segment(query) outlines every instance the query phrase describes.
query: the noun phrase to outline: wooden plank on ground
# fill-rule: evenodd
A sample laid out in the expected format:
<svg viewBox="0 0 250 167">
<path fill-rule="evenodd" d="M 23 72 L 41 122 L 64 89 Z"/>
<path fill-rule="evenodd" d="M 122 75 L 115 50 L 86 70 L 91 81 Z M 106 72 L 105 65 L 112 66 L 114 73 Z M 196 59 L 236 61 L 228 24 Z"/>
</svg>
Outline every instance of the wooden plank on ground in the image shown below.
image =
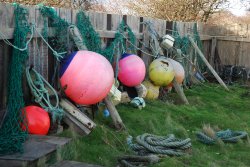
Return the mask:
<svg viewBox="0 0 250 167">
<path fill-rule="evenodd" d="M 102 167 L 102 166 L 90 164 L 85 163 L 81 162 L 71 161 L 62 161 L 58 163 L 57 163 L 50 167 Z"/>
<path fill-rule="evenodd" d="M 49 158 L 51 154 L 55 153 L 58 149 L 70 142 L 70 138 L 65 138 L 50 136 L 44 136 L 30 135 L 29 139 L 25 142 L 24 147 L 24 152 L 22 153 L 16 153 L 9 155 L 4 155 L 0 156 L 0 161 L 1 167 L 18 166 L 37 166 L 40 159 L 45 159 L 44 163 L 39 165 L 45 166 L 46 160 L 49 160 L 46 158 Z"/>
</svg>

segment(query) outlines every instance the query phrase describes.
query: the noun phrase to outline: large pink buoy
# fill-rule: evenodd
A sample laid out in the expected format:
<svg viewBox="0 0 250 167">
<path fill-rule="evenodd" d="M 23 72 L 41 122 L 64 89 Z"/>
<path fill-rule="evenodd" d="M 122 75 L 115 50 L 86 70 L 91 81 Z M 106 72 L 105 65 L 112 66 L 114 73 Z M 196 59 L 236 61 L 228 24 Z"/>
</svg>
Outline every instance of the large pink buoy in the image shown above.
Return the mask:
<svg viewBox="0 0 250 167">
<path fill-rule="evenodd" d="M 65 94 L 73 101 L 78 104 L 88 105 L 93 104 L 99 102 L 106 97 L 110 90 L 112 86 L 114 79 L 114 73 L 111 65 L 107 59 L 101 55 L 97 53 L 89 51 L 79 51 L 73 53 L 66 59 L 62 63 L 60 71 L 60 82 L 62 87 L 65 88 Z"/>
<path fill-rule="evenodd" d="M 182 84 L 183 81 L 185 77 L 185 71 L 182 65 L 178 62 L 172 59 L 168 58 L 168 59 L 172 64 L 174 68 L 175 76 L 175 80 L 176 78 L 177 83 Z"/>
<path fill-rule="evenodd" d="M 119 62 L 119 70 L 118 77 L 119 79 L 122 83 L 123 84 L 130 87 L 133 87 L 138 85 L 144 80 L 146 72 L 146 68 L 144 63 L 142 59 L 139 56 L 131 54 L 123 54 L 121 59 Z"/>
<path fill-rule="evenodd" d="M 50 119 L 48 113 L 43 108 L 36 106 L 27 106 L 23 109 L 23 113 L 25 113 L 25 117 L 27 121 L 27 128 L 29 129 L 27 129 L 30 134 L 42 135 L 46 135 L 48 133 L 50 126 Z M 22 128 L 25 129 L 26 127 L 23 125 L 22 124 Z"/>
</svg>

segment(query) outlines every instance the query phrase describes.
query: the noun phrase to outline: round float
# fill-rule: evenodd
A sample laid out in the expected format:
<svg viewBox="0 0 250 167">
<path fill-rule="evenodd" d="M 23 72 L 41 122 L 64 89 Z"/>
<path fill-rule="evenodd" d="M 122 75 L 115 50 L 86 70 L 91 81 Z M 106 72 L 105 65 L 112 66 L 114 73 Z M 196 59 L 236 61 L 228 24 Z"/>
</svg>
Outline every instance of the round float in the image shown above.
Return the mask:
<svg viewBox="0 0 250 167">
<path fill-rule="evenodd" d="M 119 62 L 119 70 L 118 77 L 122 84 L 126 85 L 124 86 L 133 87 L 139 85 L 144 80 L 146 72 L 146 68 L 144 63 L 142 59 L 138 56 L 133 54 L 123 54 L 121 59 Z"/>
<path fill-rule="evenodd" d="M 60 71 L 60 82 L 63 89 L 64 87 L 65 94 L 73 101 L 78 104 L 88 105 L 93 104 L 99 102 L 106 97 L 110 90 L 114 81 L 114 73 L 111 65 L 107 59 L 103 56 L 97 53 L 89 51 L 79 51 L 73 53 L 66 58 L 62 63 Z"/>
<path fill-rule="evenodd" d="M 175 74 L 174 69 L 172 64 L 168 59 L 164 58 L 159 58 L 157 59 L 156 59 L 150 64 L 149 69 L 149 76 L 150 80 L 155 84 L 153 85 L 162 86 L 166 86 L 171 83 L 174 78 Z"/>
<path fill-rule="evenodd" d="M 177 83 L 182 84 L 183 81 L 185 77 L 185 71 L 182 65 L 178 62 L 172 59 L 168 58 L 168 59 L 172 64 L 174 68 L 175 76 L 175 80 L 176 78 Z"/>
<path fill-rule="evenodd" d="M 158 98 L 159 96 L 159 92 L 160 86 L 157 86 L 152 83 L 149 81 L 144 81 L 143 84 L 147 89 L 147 93 L 145 98 L 148 99 L 153 100 Z"/>
<path fill-rule="evenodd" d="M 36 106 L 28 106 L 23 109 L 23 113 L 25 113 L 25 117 L 27 121 L 27 125 L 28 131 L 30 134 L 42 135 L 46 135 L 48 133 L 50 126 L 50 119 L 48 113 L 43 108 Z M 25 129 L 25 127 L 26 126 L 22 125 L 22 128 Z"/>
</svg>

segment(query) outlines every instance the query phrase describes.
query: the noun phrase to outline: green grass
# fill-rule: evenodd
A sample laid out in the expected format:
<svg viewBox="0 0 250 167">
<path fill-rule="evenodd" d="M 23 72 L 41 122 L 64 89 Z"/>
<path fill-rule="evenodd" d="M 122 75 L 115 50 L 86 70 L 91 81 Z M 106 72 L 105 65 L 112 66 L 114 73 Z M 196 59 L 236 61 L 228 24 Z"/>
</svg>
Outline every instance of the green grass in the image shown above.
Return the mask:
<svg viewBox="0 0 250 167">
<path fill-rule="evenodd" d="M 61 136 L 73 137 L 73 141 L 61 151 L 62 158 L 66 159 L 98 164 L 109 167 L 115 166 L 117 162 L 116 160 L 117 156 L 128 154 L 132 154 L 126 144 L 126 137 L 129 135 L 136 136 L 145 133 L 150 133 L 158 135 L 166 135 L 172 133 L 181 138 L 186 138 L 188 137 L 192 139 L 192 154 L 188 156 L 167 158 L 161 160 L 161 162 L 155 165 L 156 167 L 179 166 L 202 167 L 208 166 L 213 167 L 225 166 L 226 167 L 245 167 L 250 166 L 250 144 L 249 140 L 235 144 L 220 144 L 209 146 L 199 143 L 196 139 L 195 132 L 201 129 L 204 124 L 209 124 L 212 126 L 217 126 L 221 129 L 244 130 L 250 134 L 250 96 L 242 97 L 241 95 L 248 90 L 238 86 L 230 87 L 231 92 L 227 92 L 217 85 L 213 84 L 205 86 L 197 86 L 191 89 L 185 91 L 187 97 L 191 104 L 189 106 L 181 105 L 176 105 L 160 101 L 147 101 L 147 106 L 142 110 L 136 109 L 129 105 L 122 104 L 117 107 L 118 110 L 127 130 L 122 132 L 117 132 L 111 127 L 112 123 L 111 118 L 103 118 L 100 112 L 95 122 L 99 125 L 89 136 L 81 137 L 76 135 L 67 129 Z M 174 95 L 170 97 L 176 97 Z"/>
</svg>

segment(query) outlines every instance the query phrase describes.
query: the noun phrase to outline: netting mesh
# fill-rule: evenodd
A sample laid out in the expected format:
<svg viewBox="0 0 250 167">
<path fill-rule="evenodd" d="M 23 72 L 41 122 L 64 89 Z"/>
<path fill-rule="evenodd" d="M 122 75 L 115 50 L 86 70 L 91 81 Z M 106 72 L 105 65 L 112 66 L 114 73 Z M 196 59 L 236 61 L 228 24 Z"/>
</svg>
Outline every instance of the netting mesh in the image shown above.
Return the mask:
<svg viewBox="0 0 250 167">
<path fill-rule="evenodd" d="M 173 34 L 172 34 L 175 39 L 175 48 L 179 49 L 181 51 L 182 55 L 179 59 L 179 60 L 182 64 L 185 70 L 185 74 L 186 74 L 184 83 L 185 85 L 189 85 L 191 81 L 191 73 L 195 70 L 202 72 L 206 71 L 206 67 L 202 60 L 201 59 L 197 54 L 194 48 L 189 40 L 187 35 L 186 35 L 182 37 L 181 36 L 178 31 L 177 27 L 177 23 L 175 23 L 173 29 Z M 197 23 L 195 23 L 193 27 L 193 32 L 190 34 L 189 34 L 194 40 L 198 47 L 202 50 L 203 50 L 202 44 L 197 27 Z"/>
<path fill-rule="evenodd" d="M 115 35 L 115 38 L 110 45 L 103 48 L 101 46 L 101 39 L 98 33 L 93 28 L 89 19 L 83 11 L 82 11 L 77 14 L 77 25 L 78 29 L 79 29 L 84 41 L 84 44 L 87 46 L 88 50 L 94 51 L 103 55 L 112 63 L 113 59 L 115 48 L 119 46 L 120 43 L 121 50 L 131 53 L 135 53 L 135 47 L 136 39 L 130 27 L 125 24 L 124 21 L 121 22 L 117 31 Z M 124 32 L 128 32 L 128 37 L 129 39 L 131 44 L 126 45 L 126 41 L 124 36 Z"/>
<path fill-rule="evenodd" d="M 22 51 L 14 48 L 9 71 L 8 86 L 7 114 L 0 131 L 0 154 L 5 154 L 23 151 L 23 145 L 28 135 L 26 126 L 27 127 L 24 111 L 20 110 L 25 106 L 24 102 L 22 88 L 22 79 L 25 68 L 24 66 L 25 62 L 28 57 L 28 50 Z M 88 50 L 100 53 L 107 58 L 110 62 L 114 62 L 114 55 L 117 54 L 117 56 L 123 52 L 134 53 L 136 52 L 135 48 L 136 38 L 132 31 L 123 21 L 121 22 L 113 40 L 109 45 L 103 48 L 102 47 L 101 39 L 98 33 L 93 28 L 89 19 L 83 11 L 80 11 L 77 15 L 77 26 L 83 38 L 83 43 L 87 46 Z M 55 56 L 59 53 L 64 52 L 69 50 L 69 36 L 68 29 L 71 24 L 57 15 L 56 11 L 52 8 L 40 5 L 40 11 L 44 19 L 44 27 L 42 35 L 44 39 L 50 43 L 53 49 L 52 51 Z M 28 22 L 28 10 L 17 5 L 16 4 L 15 13 L 15 22 L 14 45 L 20 48 L 24 48 L 26 45 L 26 40 L 27 36 L 31 31 L 31 27 Z M 52 39 L 48 37 L 48 22 L 50 27 L 54 28 L 55 35 Z M 119 61 L 118 57 L 115 61 Z M 25 130 L 21 130 L 23 126 Z M 129 37 L 125 34 L 126 31 Z M 129 40 L 129 43 L 126 41 Z"/>
<path fill-rule="evenodd" d="M 102 44 L 101 39 L 99 35 L 95 30 L 92 25 L 89 18 L 84 11 L 77 12 L 77 21 L 76 25 L 80 32 L 82 36 L 84 45 L 86 46 L 88 50 L 93 51 L 99 53 L 107 58 L 111 62 L 113 62 L 113 58 L 117 47 L 120 47 L 120 50 L 124 51 L 131 53 L 135 53 L 135 47 L 136 40 L 135 36 L 130 27 L 126 25 L 123 21 L 121 22 L 113 40 L 109 45 L 102 48 Z M 54 9 L 49 7 L 44 6 L 40 6 L 40 10 L 44 18 L 45 25 L 47 24 L 46 19 L 47 17 L 51 24 L 50 26 L 55 28 L 56 37 L 50 41 L 54 49 L 58 52 L 68 51 L 69 40 L 68 27 L 70 24 L 66 20 L 59 17 Z M 48 37 L 48 31 L 46 26 L 45 27 L 43 32 L 43 36 Z M 128 32 L 128 38 L 130 42 L 127 44 L 126 39 L 125 32 Z"/>
<path fill-rule="evenodd" d="M 22 151 L 22 145 L 28 136 L 27 131 L 22 131 L 22 130 L 20 125 L 24 125 L 25 128 L 26 122 L 24 116 L 25 114 L 20 110 L 24 107 L 24 103 L 22 87 L 22 80 L 24 69 L 25 60 L 28 58 L 28 54 L 27 50 L 25 51 L 21 51 L 17 49 L 13 49 L 13 51 L 9 71 L 8 86 L 7 109 L 7 114 L 5 118 L 1 129 L 0 130 L 0 154 L 13 153 L 13 152 Z M 29 25 L 27 21 L 28 15 L 28 11 L 18 5 L 17 5 L 14 12 L 15 16 L 14 45 L 20 48 L 24 48 L 26 44 L 26 38 L 30 30 Z"/>
<path fill-rule="evenodd" d="M 193 78 L 195 72 L 199 72 L 200 74 L 206 71 L 206 66 L 200 57 L 196 52 L 194 48 L 189 39 L 190 35 L 194 40 L 200 50 L 203 50 L 202 42 L 199 35 L 197 23 L 194 23 L 192 30 L 193 31 L 188 34 L 186 34 L 182 36 L 180 34 L 177 27 L 178 27 L 176 21 L 173 26 L 172 36 L 173 36 L 175 40 L 174 45 L 175 51 L 171 58 L 173 58 L 177 61 L 181 63 L 185 71 L 185 76 L 184 83 L 183 81 L 184 86 L 189 87 L 192 83 L 192 76 Z M 160 90 L 159 99 L 165 101 L 171 101 L 169 97 L 169 93 L 168 89 L 170 89 L 170 87 L 166 88 L 161 88 Z"/>
</svg>

